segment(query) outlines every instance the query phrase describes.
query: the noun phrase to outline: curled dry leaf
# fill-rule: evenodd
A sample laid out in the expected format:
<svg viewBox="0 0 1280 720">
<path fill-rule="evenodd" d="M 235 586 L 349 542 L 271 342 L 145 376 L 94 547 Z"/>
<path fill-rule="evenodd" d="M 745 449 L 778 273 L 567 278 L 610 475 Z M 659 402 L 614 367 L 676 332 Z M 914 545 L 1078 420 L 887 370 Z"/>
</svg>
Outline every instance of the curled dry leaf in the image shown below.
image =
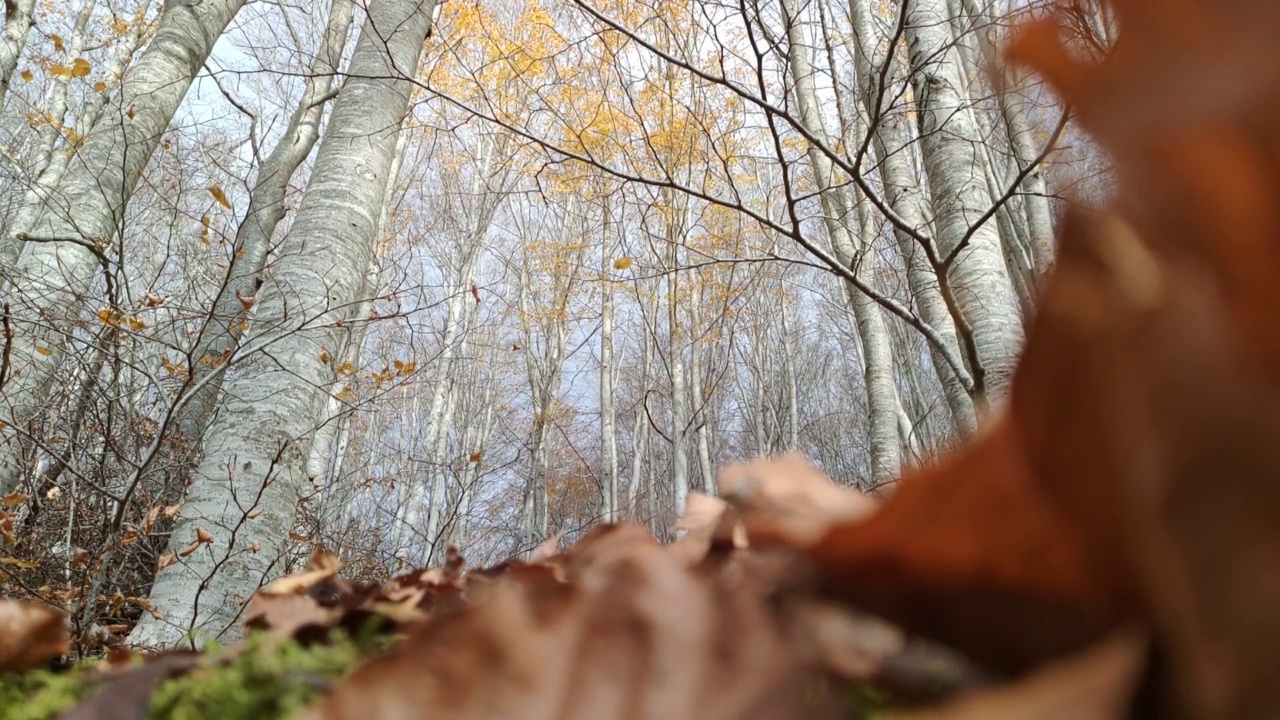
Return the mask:
<svg viewBox="0 0 1280 720">
<path fill-rule="evenodd" d="M 15 507 L 25 502 L 30 499 L 30 495 L 23 494 L 17 491 L 13 491 L 4 497 L 3 501 L 4 507 Z"/>
<path fill-rule="evenodd" d="M 1280 496 L 1273 481 L 1280 473 L 1280 276 L 1280 54 L 1273 31 L 1280 23 L 1280 4 L 1258 0 L 1115 1 L 1121 33 L 1114 52 L 1097 66 L 1086 66 L 1062 46 L 1055 27 L 1042 23 L 1025 28 L 1012 53 L 1037 68 L 1078 111 L 1080 120 L 1119 163 L 1122 181 L 1116 204 L 1102 216 L 1075 211 L 1065 227 L 1058 273 L 1046 290 L 1037 331 L 1029 337 L 1014 410 L 1030 461 L 1042 485 L 1087 533 L 1089 555 L 1113 589 L 1155 623 L 1193 717 L 1273 717 L 1280 714 L 1280 586 Z"/>
<path fill-rule="evenodd" d="M 1147 641 L 1140 632 L 1123 631 L 1080 653 L 1054 663 L 1023 679 L 1005 686 L 979 692 L 938 708 L 912 712 L 890 712 L 885 720 L 1123 720 L 1130 717 L 1129 704 L 1144 663 Z"/>
<path fill-rule="evenodd" d="M 260 590 L 258 594 L 275 595 L 301 594 L 317 584 L 334 577 L 341 567 L 341 563 L 336 556 L 323 550 L 316 549 L 312 554 L 305 569 L 300 572 L 280 578 L 268 584 Z"/>
<path fill-rule="evenodd" d="M 719 473 L 717 483 L 721 496 L 736 508 L 748 530 L 749 537 L 758 529 L 805 546 L 813 542 L 835 523 L 861 520 L 875 513 L 879 502 L 851 488 L 839 486 L 796 452 L 777 458 L 764 458 L 728 466 Z"/>
<path fill-rule="evenodd" d="M 340 609 L 323 607 L 314 599 L 306 595 L 257 592 L 250 600 L 244 611 L 243 620 L 245 627 L 251 629 L 268 629 L 275 635 L 282 637 L 291 637 L 301 629 L 309 625 L 331 627 L 341 614 Z"/>
<path fill-rule="evenodd" d="M 196 668 L 202 655 L 193 651 L 169 651 L 148 659 L 141 665 L 128 664 L 109 671 L 99 682 L 101 688 L 58 717 L 64 720 L 121 720 L 147 717 L 153 692 L 165 680 L 183 675 Z"/>
<path fill-rule="evenodd" d="M 210 532 L 199 526 L 196 526 L 196 540 L 200 543 L 212 543 L 214 540 L 214 536 Z"/>
<path fill-rule="evenodd" d="M 26 670 L 38 667 L 50 660 L 69 651 L 69 639 L 63 613 L 42 604 L 20 601 L 0 600 L 0 673 Z"/>
</svg>

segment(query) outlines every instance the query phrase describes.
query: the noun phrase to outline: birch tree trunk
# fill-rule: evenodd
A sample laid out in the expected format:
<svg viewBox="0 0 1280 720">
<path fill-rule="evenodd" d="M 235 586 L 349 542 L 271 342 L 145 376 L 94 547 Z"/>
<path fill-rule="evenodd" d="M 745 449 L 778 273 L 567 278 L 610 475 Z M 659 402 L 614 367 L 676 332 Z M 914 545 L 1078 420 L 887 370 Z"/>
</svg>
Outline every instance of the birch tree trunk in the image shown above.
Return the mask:
<svg viewBox="0 0 1280 720">
<path fill-rule="evenodd" d="M 150 597 L 162 619 L 144 618 L 131 633 L 131 643 L 147 646 L 172 645 L 193 631 L 215 638 L 235 637 L 242 604 L 259 585 L 280 571 L 279 560 L 287 554 L 299 491 L 305 482 L 306 455 L 315 418 L 325 404 L 334 372 L 321 355 L 322 347 L 336 348 L 343 329 L 336 322 L 357 299 L 364 285 L 364 273 L 349 270 L 367 267 L 372 255 L 402 119 L 406 113 L 433 7 L 433 0 L 373 0 L 352 58 L 349 80 L 335 106 L 298 213 L 278 252 L 279 258 L 257 305 L 258 313 L 242 368 L 229 380 L 202 459 L 170 538 L 170 551 L 179 553 L 205 530 L 213 539 L 158 573 Z"/>
<path fill-rule="evenodd" d="M 70 76 L 59 76 L 51 79 L 51 98 L 55 92 L 62 99 L 51 102 L 50 116 L 56 121 L 47 125 L 38 158 L 36 177 L 24 194 L 22 204 L 0 238 L 0 281 L 10 276 L 17 262 L 24 243 L 18 236 L 29 231 L 50 193 L 56 188 L 74 155 L 66 152 L 57 152 L 58 128 L 66 124 L 66 100 Z M 117 40 L 110 63 L 102 71 L 103 83 L 111 88 L 121 80 L 127 66 L 142 41 L 147 28 L 146 17 L 154 0 L 142 0 L 124 36 Z M 79 135 L 90 136 L 108 101 L 108 91 L 97 92 L 88 98 L 74 124 Z M 89 19 L 95 2 L 86 5 L 85 20 Z M 83 49 L 73 37 L 70 47 L 78 52 Z M 64 64 L 70 66 L 75 60 L 70 51 Z"/>
<path fill-rule="evenodd" d="M 874 125 L 873 142 L 887 202 L 899 217 L 919 231 L 930 230 L 928 201 L 923 192 L 910 152 L 916 140 L 906 113 L 893 109 L 891 93 L 903 82 L 900 64 L 875 32 L 868 0 L 850 0 L 851 17 L 853 22 L 855 67 L 863 106 Z M 958 351 L 960 347 L 954 322 L 939 289 L 938 279 L 923 250 L 910 235 L 895 227 L 895 238 L 907 268 L 908 283 L 921 319 L 935 330 L 940 337 Z M 950 365 L 931 342 L 929 347 L 934 367 L 957 430 L 964 436 L 971 436 L 978 430 L 973 400 Z M 885 92 L 881 92 L 879 78 L 883 72 Z"/>
<path fill-rule="evenodd" d="M 331 0 L 328 23 L 321 45 L 310 68 L 306 71 L 304 91 L 283 135 L 261 166 L 251 190 L 248 211 L 238 228 L 227 276 L 217 295 L 207 320 L 189 354 L 188 374 L 193 392 L 177 419 L 179 438 L 188 448 L 196 448 L 203 436 L 218 398 L 220 382 L 202 382 L 205 376 L 223 371 L 225 364 L 202 362 L 203 358 L 224 359 L 235 351 L 248 326 L 253 299 L 262 283 L 264 270 L 275 231 L 286 212 L 286 195 L 293 175 L 315 146 L 325 106 L 324 97 L 332 90 L 335 76 L 345 48 L 354 10 L 352 0 Z"/>
<path fill-rule="evenodd" d="M 1019 303 L 1007 272 L 999 233 L 993 221 L 974 227 L 992 203 L 983 174 L 983 140 L 973 114 L 949 20 L 946 0 L 910 0 L 906 6 L 907 24 L 905 31 L 912 67 L 911 75 L 920 123 L 920 144 L 931 191 L 939 253 L 943 257 L 956 256 L 947 273 L 957 306 L 971 330 L 980 368 L 973 368 L 975 385 L 985 392 L 984 402 L 1000 402 L 1007 392 L 1023 337 Z"/>
<path fill-rule="evenodd" d="M 859 338 L 863 348 L 865 383 L 867 394 L 871 475 L 874 483 L 884 482 L 896 477 L 901 468 L 901 446 L 897 426 L 897 396 L 894 381 L 892 351 L 885 321 L 879 305 L 869 297 L 851 286 L 846 286 L 846 292 L 856 318 Z M 843 190 L 837 186 L 832 161 L 816 147 L 809 147 L 809 158 L 818 188 L 823 211 L 823 221 L 838 259 L 857 274 L 864 284 L 874 288 L 874 253 L 870 252 L 866 241 L 860 241 L 856 247 L 848 223 L 858 224 L 855 209 L 850 207 Z M 815 73 L 809 54 L 812 43 L 806 39 L 798 16 L 796 0 L 783 0 L 788 42 L 788 62 L 794 85 L 793 90 L 801 121 L 808 131 L 827 145 L 827 134 L 821 117 L 814 78 Z"/>
<path fill-rule="evenodd" d="M 0 432 L 0 492 L 9 493 L 21 477 L 22 434 L 47 398 L 50 385 L 65 357 L 65 339 L 77 320 L 106 248 L 110 247 L 124 215 L 125 207 L 140 176 L 187 91 L 216 41 L 245 0 L 207 0 L 195 5 L 167 5 L 152 45 L 124 75 L 116 101 L 118 121 L 97 124 L 71 162 L 57 187 L 46 197 L 26 239 L 29 247 L 15 270 L 0 268 L 7 286 L 6 299 L 13 307 L 15 331 L 10 347 L 12 367 L 22 369 L 10 378 L 0 398 L 0 413 L 8 428 Z"/>
<path fill-rule="evenodd" d="M 487 135 L 482 138 L 479 151 L 480 161 L 471 183 L 470 198 L 477 198 L 461 248 L 460 263 L 446 302 L 446 315 L 440 352 L 435 363 L 441 370 L 432 386 L 431 397 L 423 442 L 431 460 L 427 465 L 427 476 L 407 480 L 400 487 L 393 541 L 396 552 L 403 553 L 407 535 L 422 524 L 423 495 L 427 501 L 427 538 L 432 539 L 439 530 L 440 506 L 445 495 L 445 475 L 436 471 L 444 459 L 436 453 L 440 436 L 447 431 L 448 423 L 444 418 L 451 382 L 452 368 L 465 340 L 465 330 L 472 308 L 470 291 L 481 254 L 482 245 L 498 209 L 510 191 L 508 174 L 505 167 L 500 171 L 494 171 L 500 162 L 498 156 L 506 147 L 505 139 Z"/>
<path fill-rule="evenodd" d="M 614 282 L 612 278 L 614 249 L 611 232 L 610 198 L 602 193 L 601 199 L 603 210 L 601 253 L 601 323 L 599 381 L 600 408 L 602 514 L 600 519 L 607 524 L 619 521 L 618 484 L 618 462 L 615 397 L 616 391 L 616 381 L 614 357 Z"/>
<path fill-rule="evenodd" d="M 9 0 L 5 3 L 6 11 L 2 38 L 0 38 L 0 108 L 4 107 L 10 85 L 19 60 L 25 47 L 32 22 L 32 14 L 36 0 Z"/>
<path fill-rule="evenodd" d="M 649 463 L 649 434 L 650 430 L 647 420 L 645 405 L 651 387 L 652 337 L 646 320 L 642 333 L 639 369 L 641 378 L 631 436 L 632 452 L 631 474 L 625 506 L 629 518 L 639 521 L 642 517 L 640 510 L 647 497 L 644 493 L 645 485 L 645 468 Z M 645 522 L 650 519 L 646 515 Z"/>
</svg>

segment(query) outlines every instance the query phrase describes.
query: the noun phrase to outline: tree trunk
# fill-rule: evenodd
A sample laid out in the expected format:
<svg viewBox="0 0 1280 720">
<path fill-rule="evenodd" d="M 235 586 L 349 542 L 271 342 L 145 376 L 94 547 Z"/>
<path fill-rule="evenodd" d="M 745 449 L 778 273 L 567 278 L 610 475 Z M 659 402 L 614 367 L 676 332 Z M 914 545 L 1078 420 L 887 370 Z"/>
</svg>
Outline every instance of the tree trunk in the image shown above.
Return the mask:
<svg viewBox="0 0 1280 720">
<path fill-rule="evenodd" d="M 605 524 L 619 521 L 618 488 L 618 462 L 615 397 L 616 391 L 616 380 L 614 362 L 614 286 L 612 265 L 614 249 L 611 232 L 610 197 L 602 192 L 603 220 L 601 250 L 601 325 L 599 383 L 600 405 L 602 520 Z"/>
<path fill-rule="evenodd" d="M 223 371 L 225 361 L 236 349 L 248 326 L 253 300 L 263 280 L 263 274 L 275 231 L 286 212 L 286 197 L 291 179 L 316 144 L 325 104 L 322 99 L 330 92 L 345 47 L 353 15 L 353 0 L 331 0 L 328 24 L 320 49 L 306 75 L 304 91 L 283 135 L 261 166 L 251 191 L 247 213 L 238 228 L 227 276 L 214 301 L 212 310 L 189 354 L 188 372 L 193 394 L 177 417 L 178 441 L 193 450 L 199 445 L 216 404 L 221 384 L 216 380 L 200 383 L 205 376 Z"/>
<path fill-rule="evenodd" d="M 850 7 L 854 30 L 854 58 L 862 103 L 867 114 L 874 122 L 873 143 L 887 202 L 897 215 L 915 229 L 926 232 L 930 229 L 928 206 L 909 152 L 916 139 L 904 109 L 892 107 L 892 95 L 902 81 L 901 66 L 875 32 L 867 0 L 850 0 Z M 929 263 L 925 252 L 910 235 L 896 228 L 893 232 L 907 269 L 908 283 L 921 319 L 956 350 L 960 349 L 954 321 L 940 292 L 937 276 Z M 962 436 L 971 436 L 978 430 L 973 400 L 952 368 L 936 347 L 930 343 L 929 347 L 934 366 L 955 426 Z M 879 79 L 883 68 L 885 77 L 883 95 L 879 88 Z"/>
<path fill-rule="evenodd" d="M 999 403 L 1006 395 L 1023 337 L 1020 307 L 1007 271 L 997 227 L 990 219 L 979 227 L 974 227 L 992 203 L 983 174 L 983 139 L 974 118 L 951 30 L 946 0 L 911 0 L 907 6 L 907 25 L 905 29 L 912 65 L 912 79 L 920 124 L 920 143 L 931 190 L 939 254 L 945 258 L 957 254 L 946 274 L 959 309 L 971 330 L 979 367 L 973 369 L 975 385 L 985 393 L 984 402 Z"/>
<path fill-rule="evenodd" d="M 855 314 L 859 338 L 863 347 L 865 380 L 867 394 L 871 472 L 873 482 L 880 483 L 896 477 L 901 467 L 901 448 L 897 426 L 897 401 L 893 369 L 893 358 L 885 321 L 880 306 L 863 292 L 848 285 L 847 294 Z M 844 191 L 838 186 L 831 160 L 816 147 L 810 147 L 809 156 L 823 209 L 823 220 L 837 258 L 858 275 L 860 280 L 869 287 L 875 287 L 875 256 L 868 241 L 860 239 L 856 246 L 848 224 L 860 225 L 854 208 L 850 207 Z M 805 37 L 798 15 L 796 0 L 783 0 L 787 29 L 789 66 L 794 83 L 793 89 L 801 121 L 808 132 L 827 144 L 827 134 L 821 118 L 814 77 L 815 72 L 809 56 L 811 44 Z"/>
<path fill-rule="evenodd" d="M 27 242 L 31 245 L 16 269 L 0 268 L 9 287 L 5 297 L 13 309 L 15 330 L 10 346 L 11 366 L 23 370 L 10 377 L 0 400 L 6 430 L 0 432 L 0 492 L 9 493 L 21 477 L 22 434 L 48 397 L 50 384 L 64 360 L 65 340 L 75 323 L 100 265 L 100 253 L 110 248 L 135 185 L 192 82 L 216 41 L 245 0 L 206 0 L 198 5 L 167 5 L 152 45 L 124 76 L 118 96 L 119 121 L 96 125 L 37 215 Z"/>
<path fill-rule="evenodd" d="M 36 0 L 9 0 L 6 4 L 6 13 L 3 30 L 3 34 L 0 38 L 0 108 L 4 107 L 10 85 L 19 60 L 25 47 L 32 22 L 32 14 Z"/>
<path fill-rule="evenodd" d="M 175 644 L 191 631 L 220 639 L 236 637 L 241 607 L 258 586 L 280 572 L 280 559 L 288 553 L 299 491 L 305 482 L 306 453 L 315 418 L 325 404 L 334 373 L 320 349 L 337 347 L 342 330 L 336 322 L 364 288 L 364 270 L 373 253 L 390 171 L 434 3 L 429 0 L 373 0 L 351 61 L 350 78 L 335 106 L 318 153 L 313 174 L 292 227 L 282 242 L 278 260 L 263 291 L 249 346 L 266 347 L 267 352 L 251 352 L 223 392 L 222 408 L 211 425 L 205 452 L 170 538 L 170 551 L 179 553 L 204 530 L 213 538 L 158 574 L 150 598 L 163 620 L 144 617 L 131 634 L 131 642 L 148 646 Z"/>
</svg>

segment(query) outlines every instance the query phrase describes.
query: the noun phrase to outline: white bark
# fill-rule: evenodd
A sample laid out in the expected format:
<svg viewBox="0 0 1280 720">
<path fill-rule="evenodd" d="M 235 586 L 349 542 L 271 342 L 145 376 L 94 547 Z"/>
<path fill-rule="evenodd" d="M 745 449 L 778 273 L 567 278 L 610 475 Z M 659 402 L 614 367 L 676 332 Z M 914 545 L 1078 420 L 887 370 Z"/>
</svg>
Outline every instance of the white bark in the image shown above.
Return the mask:
<svg viewBox="0 0 1280 720">
<path fill-rule="evenodd" d="M 985 391 L 984 402 L 1000 402 L 1007 392 L 1023 337 L 1019 304 L 1006 269 L 999 233 L 992 220 L 973 228 L 992 204 L 983 173 L 983 139 L 973 116 L 956 46 L 952 38 L 946 0 L 913 0 L 907 4 L 907 37 L 912 67 L 912 78 L 920 125 L 920 143 L 931 190 L 939 253 L 945 258 L 959 252 L 947 275 L 957 304 L 971 330 L 979 367 L 974 369 L 974 383 Z"/>
<path fill-rule="evenodd" d="M 10 85 L 19 60 L 25 47 L 32 22 L 32 13 L 36 0 L 6 0 L 5 7 L 6 11 L 2 36 L 0 36 L 0 108 L 4 107 Z"/>
<path fill-rule="evenodd" d="M 897 428 L 897 402 L 893 371 L 893 356 L 885 321 L 879 304 L 852 286 L 847 286 L 846 291 L 857 321 L 858 334 L 863 348 L 864 376 L 867 395 L 871 474 L 873 482 L 884 482 L 896 476 L 901 469 L 901 446 Z M 861 225 L 836 177 L 831 159 L 816 147 L 809 147 L 809 158 L 818 188 L 823 211 L 823 220 L 837 258 L 854 272 L 866 286 L 875 287 L 875 254 L 869 250 L 869 242 L 849 230 L 851 224 L 857 229 Z M 783 9 L 787 17 L 788 61 L 794 84 L 794 95 L 800 119 L 807 131 L 827 145 L 827 135 L 820 113 L 814 77 L 815 73 L 809 54 L 812 44 L 806 39 L 798 16 L 796 0 L 783 0 Z"/>
<path fill-rule="evenodd" d="M 96 124 L 55 189 L 42 205 L 29 233 L 33 239 L 14 273 L 3 267 L 16 327 L 10 350 L 12 366 L 21 370 L 11 377 L 0 400 L 0 413 L 8 426 L 0 435 L 0 491 L 9 492 L 21 475 L 21 436 L 14 428 L 25 428 L 47 398 L 49 387 L 63 361 L 65 336 L 78 317 L 99 266 L 99 253 L 109 247 L 123 217 L 126 204 L 146 164 L 213 45 L 245 0 L 206 0 L 198 5 L 167 5 L 152 45 L 124 76 L 115 104 L 119 114 L 110 122 Z"/>
<path fill-rule="evenodd" d="M 887 202 L 899 217 L 917 231 L 930 231 L 928 200 L 923 193 L 910 151 L 917 140 L 902 107 L 892 107 L 893 94 L 902 81 L 901 67 L 873 28 L 868 0 L 850 0 L 855 46 L 854 55 L 861 100 L 868 116 L 875 120 L 873 143 Z M 920 318 L 936 331 L 937 335 L 958 352 L 960 348 L 953 319 L 940 292 L 938 280 L 925 252 L 909 234 L 895 228 L 895 237 L 907 268 L 908 281 Z M 931 358 L 955 425 L 962 435 L 971 436 L 977 431 L 977 424 L 973 400 L 940 350 L 930 342 Z M 883 94 L 879 89 L 882 70 L 885 78 Z"/>
<path fill-rule="evenodd" d="M 283 135 L 262 164 L 251 190 L 247 213 L 238 228 L 227 276 L 215 300 L 206 324 L 190 352 L 189 375 L 193 387 L 209 374 L 222 371 L 224 366 L 202 361 L 206 358 L 224 358 L 233 353 L 247 329 L 251 311 L 241 299 L 254 297 L 263 280 L 263 274 L 275 231 L 286 212 L 286 197 L 291 179 L 316 144 L 325 105 L 324 98 L 333 88 L 335 75 L 346 45 L 354 10 L 352 0 L 331 0 L 327 29 L 311 66 L 306 72 L 304 91 Z M 202 439 L 218 397 L 221 383 L 207 382 L 195 391 L 178 418 L 178 432 L 185 445 L 195 448 Z"/>
<path fill-rule="evenodd" d="M 618 462 L 615 396 L 616 392 L 616 373 L 614 359 L 614 282 L 612 278 L 614 257 L 614 248 L 611 223 L 610 198 L 602 194 L 603 220 L 601 250 L 601 320 L 599 384 L 601 456 L 602 522 L 613 523 L 619 521 L 618 484 Z"/>
<path fill-rule="evenodd" d="M 213 541 L 158 574 L 150 597 L 163 619 L 144 618 L 131 634 L 131 642 L 147 645 L 171 645 L 193 630 L 217 638 L 235 637 L 241 605 L 257 587 L 279 572 L 279 559 L 287 553 L 299 491 L 305 484 L 306 455 L 316 416 L 323 409 L 335 373 L 321 355 L 321 347 L 336 348 L 343 329 L 336 323 L 358 299 L 365 282 L 363 271 L 372 256 L 401 121 L 405 114 L 434 3 L 429 0 L 373 0 L 350 63 L 350 78 L 336 103 L 295 222 L 286 234 L 257 308 L 257 316 L 242 367 L 228 383 L 206 443 L 205 452 L 171 536 L 170 550 L 179 550 L 195 538 L 199 527 L 213 535 Z M 269 343 L 268 352 L 252 352 L 256 343 Z"/>
<path fill-rule="evenodd" d="M 411 533 L 420 529 L 425 494 L 427 515 L 426 536 L 431 543 L 437 536 L 445 493 L 446 475 L 438 471 L 445 459 L 438 451 L 441 436 L 447 433 L 449 423 L 444 418 L 455 360 L 461 352 L 468 319 L 474 308 L 470 291 L 481 255 L 482 246 L 497 210 L 510 192 L 508 174 L 505 167 L 500 171 L 495 170 L 506 139 L 485 134 L 479 149 L 480 161 L 472 180 L 469 197 L 479 199 L 473 208 L 468 230 L 462 242 L 460 262 L 446 301 L 446 314 L 439 354 L 435 363 L 440 370 L 433 384 L 423 442 L 430 459 L 426 476 L 406 480 L 400 487 L 392 546 L 399 553 L 407 553 L 406 542 Z"/>
</svg>

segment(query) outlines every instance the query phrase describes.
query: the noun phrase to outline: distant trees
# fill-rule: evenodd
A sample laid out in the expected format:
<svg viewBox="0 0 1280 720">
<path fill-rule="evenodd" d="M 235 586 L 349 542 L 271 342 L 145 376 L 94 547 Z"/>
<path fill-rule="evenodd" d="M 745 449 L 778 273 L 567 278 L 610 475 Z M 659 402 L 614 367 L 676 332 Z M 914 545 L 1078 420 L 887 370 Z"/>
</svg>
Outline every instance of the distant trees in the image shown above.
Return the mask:
<svg viewBox="0 0 1280 720">
<path fill-rule="evenodd" d="M 136 623 L 130 640 L 151 645 L 233 633 L 242 598 L 322 544 L 369 578 L 442 559 L 449 544 L 480 562 L 528 552 L 558 531 L 576 535 L 598 522 L 635 519 L 665 535 L 692 492 L 715 492 L 715 470 L 728 459 L 799 449 L 845 482 L 881 488 L 958 437 L 976 433 L 1007 387 L 1040 275 L 1051 266 L 1055 191 L 1106 176 L 1096 156 L 1054 148 L 1071 123 L 1031 78 L 1004 72 L 990 62 L 1010 16 L 1039 10 L 987 0 L 767 1 L 732 7 L 694 0 L 448 0 L 337 0 L 312 8 L 208 0 L 198 4 L 85 3 L 68 9 L 10 3 L 0 55 L 0 84 L 8 93 L 0 119 L 0 267 L 5 279 L 0 306 L 0 524 L 22 565 L 0 564 L 0 592 L 35 593 L 54 603 L 76 600 L 81 630 Z M 1109 19 L 1081 2 L 1081 22 L 1104 49 Z"/>
</svg>

